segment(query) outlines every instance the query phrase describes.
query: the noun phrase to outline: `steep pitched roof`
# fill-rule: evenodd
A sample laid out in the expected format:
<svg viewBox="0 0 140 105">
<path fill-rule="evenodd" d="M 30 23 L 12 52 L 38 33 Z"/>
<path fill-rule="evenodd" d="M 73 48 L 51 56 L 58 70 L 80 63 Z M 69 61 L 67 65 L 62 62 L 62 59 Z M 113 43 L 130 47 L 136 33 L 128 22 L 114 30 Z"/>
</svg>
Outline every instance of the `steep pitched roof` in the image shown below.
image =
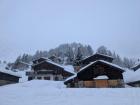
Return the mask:
<svg viewBox="0 0 140 105">
<path fill-rule="evenodd" d="M 113 58 L 114 57 L 103 54 L 98 53 L 94 54 L 83 59 L 84 60 L 89 58 L 93 56 L 102 55 L 100 56 L 107 57 L 113 59 Z"/>
<path fill-rule="evenodd" d="M 79 63 L 82 63 L 87 62 L 88 63 L 93 62 L 97 60 L 103 60 L 107 59 L 111 62 L 112 62 L 114 58 L 110 56 L 102 54 L 97 53 L 95 54 L 85 58 L 84 59 L 79 61 Z"/>
<path fill-rule="evenodd" d="M 48 60 L 48 61 L 51 60 L 45 57 L 41 57 L 39 58 L 38 58 L 32 61 L 34 64 L 38 64 L 35 62 L 39 61 L 39 63 L 43 61 Z"/>
<path fill-rule="evenodd" d="M 46 62 L 56 66 L 62 68 L 63 70 L 63 66 L 60 65 L 50 60 L 45 60 L 40 62 L 36 64 L 31 65 L 33 66 L 33 67 L 41 64 Z"/>
<path fill-rule="evenodd" d="M 68 78 L 64 81 L 64 84 L 66 84 L 72 81 L 73 80 L 75 80 L 73 79 L 77 77 L 77 74 L 74 74 L 74 75 Z"/>
<path fill-rule="evenodd" d="M 64 70 L 65 70 L 74 74 L 75 74 L 74 69 L 75 68 L 71 65 L 63 65 Z"/>
<path fill-rule="evenodd" d="M 33 64 L 32 66 L 36 66 L 41 64 L 45 62 L 46 62 L 53 65 L 58 67 L 62 69 L 67 72 L 70 72 L 68 73 L 74 74 L 74 70 L 73 66 L 68 65 L 70 66 L 68 67 L 69 66 L 64 66 L 54 62 L 50 60 L 46 60 L 44 61 L 43 61 L 37 64 Z"/>
<path fill-rule="evenodd" d="M 85 70 L 87 68 L 99 62 L 107 65 L 113 67 L 122 72 L 126 71 L 125 70 L 125 69 L 115 64 L 107 62 L 107 61 L 102 60 L 99 60 L 92 62 L 86 66 L 80 69 L 78 73 Z"/>
</svg>

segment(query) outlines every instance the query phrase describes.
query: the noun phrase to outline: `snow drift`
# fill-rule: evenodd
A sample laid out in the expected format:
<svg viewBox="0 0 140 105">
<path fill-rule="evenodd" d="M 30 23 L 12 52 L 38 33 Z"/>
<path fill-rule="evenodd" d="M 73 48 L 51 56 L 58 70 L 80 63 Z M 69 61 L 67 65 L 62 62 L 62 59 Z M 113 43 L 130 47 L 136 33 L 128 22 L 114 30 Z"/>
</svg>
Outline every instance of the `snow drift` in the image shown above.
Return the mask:
<svg viewBox="0 0 140 105">
<path fill-rule="evenodd" d="M 97 89 L 85 88 L 79 89 L 81 88 L 75 89 L 65 88 L 65 86 L 63 83 L 63 82 L 39 80 L 33 80 L 33 81 L 22 83 L 4 86 L 0 87 L 0 105 L 94 105 L 92 104 L 97 105 L 140 105 L 140 99 L 139 101 L 140 93 L 140 89 L 131 88 L 113 89 Z"/>
</svg>

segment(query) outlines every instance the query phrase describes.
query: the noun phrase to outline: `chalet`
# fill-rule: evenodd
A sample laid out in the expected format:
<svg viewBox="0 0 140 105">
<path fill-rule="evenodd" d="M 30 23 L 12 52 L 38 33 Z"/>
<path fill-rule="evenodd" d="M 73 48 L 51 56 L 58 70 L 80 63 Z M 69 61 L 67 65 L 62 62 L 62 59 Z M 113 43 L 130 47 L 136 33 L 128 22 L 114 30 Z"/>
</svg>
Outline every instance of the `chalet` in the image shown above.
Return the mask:
<svg viewBox="0 0 140 105">
<path fill-rule="evenodd" d="M 60 81 L 64 80 L 69 77 L 73 75 L 75 73 L 73 72 L 68 70 L 64 67 L 58 64 L 47 58 L 39 58 L 38 60 L 34 60 L 33 62 L 32 69 L 31 71 L 26 73 L 27 77 L 28 75 L 28 80 L 37 79 L 52 80 Z"/>
<path fill-rule="evenodd" d="M 19 82 L 19 78 L 22 78 L 20 76 L 9 70 L 0 70 L 0 86 L 6 85 L 9 84 L 18 83 Z"/>
<path fill-rule="evenodd" d="M 80 88 L 78 87 L 95 88 L 119 88 L 124 87 L 124 83 L 123 76 L 124 69 L 117 65 L 110 63 L 114 60 L 113 59 L 112 57 L 100 54 L 96 54 L 92 56 L 80 61 L 79 64 L 80 68 L 77 73 L 73 76 L 69 78 L 64 82 L 67 86 L 68 87 L 75 87 Z"/>
</svg>

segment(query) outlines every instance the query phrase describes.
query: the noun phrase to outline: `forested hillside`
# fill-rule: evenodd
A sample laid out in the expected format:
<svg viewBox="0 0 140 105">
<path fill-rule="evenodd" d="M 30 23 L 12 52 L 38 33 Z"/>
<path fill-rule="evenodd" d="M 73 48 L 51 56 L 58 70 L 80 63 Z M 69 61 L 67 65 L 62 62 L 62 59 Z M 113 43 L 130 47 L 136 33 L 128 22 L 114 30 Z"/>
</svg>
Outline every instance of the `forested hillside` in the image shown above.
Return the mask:
<svg viewBox="0 0 140 105">
<path fill-rule="evenodd" d="M 72 65 L 73 65 L 75 61 L 80 60 L 95 53 L 99 53 L 107 55 L 112 56 L 114 59 L 113 63 L 118 65 L 122 67 L 125 67 L 130 68 L 135 64 L 135 60 L 127 58 L 122 58 L 117 54 L 114 52 L 112 52 L 109 50 L 104 46 L 100 46 L 97 50 L 93 50 L 91 46 L 89 45 L 84 45 L 80 43 L 72 43 L 70 44 L 63 44 L 58 46 L 57 48 L 51 49 L 48 51 L 36 51 L 36 53 L 34 55 L 24 54 L 20 56 L 18 56 L 14 63 L 9 63 L 8 66 L 9 68 L 14 69 L 19 69 L 23 70 L 28 68 L 28 66 L 24 63 L 28 63 L 30 64 L 32 60 L 42 57 L 44 57 L 51 58 L 49 57 L 54 56 L 60 59 L 60 61 L 54 61 L 61 64 Z"/>
</svg>

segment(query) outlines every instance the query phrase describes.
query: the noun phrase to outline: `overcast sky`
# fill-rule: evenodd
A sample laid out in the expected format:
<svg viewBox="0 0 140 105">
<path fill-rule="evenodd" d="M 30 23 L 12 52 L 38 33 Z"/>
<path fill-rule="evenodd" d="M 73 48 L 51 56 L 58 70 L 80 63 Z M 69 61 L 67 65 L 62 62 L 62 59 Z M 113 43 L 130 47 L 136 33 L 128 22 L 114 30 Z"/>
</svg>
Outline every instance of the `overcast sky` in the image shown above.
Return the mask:
<svg viewBox="0 0 140 105">
<path fill-rule="evenodd" d="M 0 0 L 0 59 L 10 60 L 8 61 L 14 60 L 19 55 L 25 52 L 25 53 L 34 54 L 36 50 L 49 50 L 50 48 L 54 48 L 63 43 L 79 42 L 85 44 L 89 44 L 95 49 L 100 46 L 104 45 L 110 49 L 110 50 L 115 51 L 122 56 L 131 57 L 129 58 L 134 58 L 140 57 L 140 0 Z"/>
</svg>

